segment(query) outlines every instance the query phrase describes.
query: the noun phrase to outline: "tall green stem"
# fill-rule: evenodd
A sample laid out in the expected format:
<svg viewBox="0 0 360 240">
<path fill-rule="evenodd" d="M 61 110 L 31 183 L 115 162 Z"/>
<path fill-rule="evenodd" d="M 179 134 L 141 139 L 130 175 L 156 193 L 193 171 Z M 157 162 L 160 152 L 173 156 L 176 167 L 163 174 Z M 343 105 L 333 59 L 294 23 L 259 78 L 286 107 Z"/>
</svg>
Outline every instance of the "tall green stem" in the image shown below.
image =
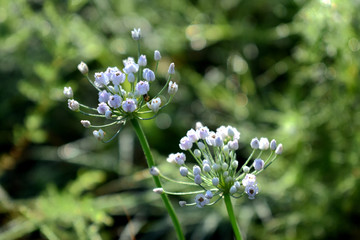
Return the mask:
<svg viewBox="0 0 360 240">
<path fill-rule="evenodd" d="M 242 240 L 241 234 L 237 223 L 233 208 L 230 197 L 229 193 L 225 193 L 227 194 L 224 194 L 224 200 L 227 210 L 229 217 L 229 219 L 231 223 L 236 239 L 237 240 Z"/>
<path fill-rule="evenodd" d="M 137 119 L 133 118 L 131 121 L 141 145 L 145 155 L 147 162 L 149 168 L 155 166 L 155 162 L 152 156 L 148 142 L 140 124 L 139 123 Z M 173 207 L 165 193 L 164 192 L 161 196 L 163 202 L 173 223 L 177 236 L 179 240 L 183 240 L 185 239 L 178 219 Z M 157 188 L 162 188 L 162 184 L 161 184 L 159 176 L 153 176 L 153 179 Z"/>
</svg>

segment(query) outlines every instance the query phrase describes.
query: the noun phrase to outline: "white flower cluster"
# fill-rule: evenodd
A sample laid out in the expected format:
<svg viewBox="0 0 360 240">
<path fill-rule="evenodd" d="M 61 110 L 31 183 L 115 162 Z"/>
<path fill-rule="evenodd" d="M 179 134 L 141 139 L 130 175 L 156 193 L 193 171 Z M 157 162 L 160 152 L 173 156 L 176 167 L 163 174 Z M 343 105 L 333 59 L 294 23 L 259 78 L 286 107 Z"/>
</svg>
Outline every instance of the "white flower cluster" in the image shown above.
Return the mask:
<svg viewBox="0 0 360 240">
<path fill-rule="evenodd" d="M 215 131 L 210 131 L 208 127 L 204 126 L 198 122 L 195 129 L 190 129 L 185 136 L 181 138 L 179 146 L 181 150 L 188 151 L 191 156 L 195 159 L 196 164 L 190 167 L 186 164 L 186 157 L 185 153 L 181 152 L 169 155 L 166 161 L 179 165 L 179 169 L 180 175 L 190 180 L 193 184 L 201 187 L 201 189 L 195 198 L 195 203 L 188 204 L 184 201 L 179 202 L 181 206 L 195 205 L 201 208 L 207 205 L 215 203 L 222 198 L 222 194 L 229 194 L 237 199 L 247 193 L 249 199 L 254 199 L 259 190 L 256 181 L 256 175 L 260 173 L 276 159 L 277 155 L 282 153 L 282 144 L 277 145 L 274 139 L 270 144 L 267 138 L 253 139 L 250 144 L 253 149 L 251 154 L 240 168 L 239 162 L 236 158 L 236 151 L 239 147 L 240 132 L 232 126 L 221 126 Z M 270 152 L 265 160 L 261 159 L 265 151 Z M 218 199 L 211 203 L 211 199 L 218 195 Z M 257 151 L 258 153 L 257 157 L 252 158 Z M 195 192 L 189 192 L 190 195 Z"/>
<path fill-rule="evenodd" d="M 79 111 L 87 115 L 101 117 L 111 120 L 114 124 L 101 125 L 105 127 L 116 124 L 123 124 L 126 120 L 134 117 L 142 120 L 146 120 L 154 118 L 159 110 L 166 106 L 172 99 L 178 89 L 178 85 L 174 82 L 170 81 L 175 72 L 175 67 L 174 62 L 170 64 L 168 72 L 169 75 L 166 83 L 162 90 L 151 99 L 149 95 L 150 85 L 156 78 L 156 72 L 161 56 L 160 51 L 154 50 L 154 59 L 156 63 L 155 72 L 148 67 L 147 56 L 139 54 L 137 63 L 133 57 L 129 57 L 123 60 L 123 67 L 121 70 L 117 67 L 109 67 L 103 72 L 98 72 L 94 74 L 94 82 L 88 76 L 88 68 L 86 64 L 82 62 L 78 65 L 79 71 L 88 78 L 90 82 L 98 91 L 98 104 L 97 108 L 92 108 L 82 104 L 73 99 L 73 92 L 71 87 L 64 87 L 64 94 L 68 99 L 68 107 L 74 111 Z M 167 102 L 164 105 L 159 97 L 166 88 L 168 91 L 169 97 Z M 141 37 L 141 29 L 134 29 L 131 33 L 134 40 L 138 41 Z M 94 136 L 98 139 L 102 141 L 105 135 L 101 129 L 94 131 Z M 148 114 L 153 112 L 154 116 L 146 118 L 139 117 L 143 114 Z M 85 127 L 92 127 L 91 123 L 83 120 L 82 123 Z M 94 112 L 84 112 L 82 109 L 93 111 Z"/>
</svg>

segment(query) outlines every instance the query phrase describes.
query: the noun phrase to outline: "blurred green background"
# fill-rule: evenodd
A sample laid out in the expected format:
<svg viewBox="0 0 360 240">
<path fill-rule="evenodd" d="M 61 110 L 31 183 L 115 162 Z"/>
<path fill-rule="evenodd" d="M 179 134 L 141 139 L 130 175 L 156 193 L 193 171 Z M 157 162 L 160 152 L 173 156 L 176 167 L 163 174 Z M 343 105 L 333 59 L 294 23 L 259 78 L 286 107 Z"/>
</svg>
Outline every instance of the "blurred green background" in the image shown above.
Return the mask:
<svg viewBox="0 0 360 240">
<path fill-rule="evenodd" d="M 220 125 L 234 125 L 241 133 L 241 146 L 238 155 L 240 161 L 249 154 L 250 138 L 263 136 L 276 139 L 284 144 L 284 153 L 268 170 L 258 177 L 260 193 L 254 201 L 243 198 L 234 202 L 241 230 L 247 239 L 360 239 L 360 163 L 360 95 L 359 81 L 360 59 L 360 1 L 324 0 L 252 0 L 194 0 L 190 1 L 146 0 L 67 0 L 0 0 L 0 69 L 1 83 L 0 108 L 1 130 L 0 181 L 0 239 L 175 239 L 175 234 L 158 195 L 152 194 L 153 183 L 149 176 L 141 149 L 130 126 L 124 129 L 116 140 L 108 144 L 97 143 L 89 129 L 84 129 L 79 122 L 84 117 L 69 110 L 62 92 L 64 86 L 71 86 L 75 92 L 75 98 L 83 103 L 95 106 L 97 99 L 96 91 L 77 70 L 76 66 L 82 60 L 88 64 L 91 77 L 95 71 L 103 71 L 109 66 L 123 67 L 122 60 L 129 56 L 136 56 L 136 43 L 131 39 L 130 30 L 140 27 L 143 33 L 142 50 L 151 60 L 154 49 L 160 50 L 163 57 L 159 72 L 165 76 L 169 62 L 175 62 L 177 73 L 175 77 L 180 89 L 173 102 L 156 119 L 142 123 L 160 169 L 175 178 L 179 178 L 178 169 L 165 161 L 170 152 L 177 152 L 179 139 L 199 120 L 214 130 Z M 232 230 L 222 203 L 204 209 L 179 207 L 177 203 L 181 198 L 171 197 L 188 239 L 232 239 Z M 181 190 L 178 186 L 166 184 L 169 190 Z"/>
</svg>

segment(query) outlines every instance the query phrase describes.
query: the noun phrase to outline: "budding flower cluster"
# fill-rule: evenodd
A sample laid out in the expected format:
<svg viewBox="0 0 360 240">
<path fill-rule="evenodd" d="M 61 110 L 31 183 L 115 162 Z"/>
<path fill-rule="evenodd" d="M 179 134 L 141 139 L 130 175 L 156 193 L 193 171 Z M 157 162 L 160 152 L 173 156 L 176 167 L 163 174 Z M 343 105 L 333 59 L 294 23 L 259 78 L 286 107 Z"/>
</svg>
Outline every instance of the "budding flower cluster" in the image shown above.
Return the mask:
<svg viewBox="0 0 360 240">
<path fill-rule="evenodd" d="M 113 67 L 109 67 L 104 71 L 95 73 L 93 81 L 88 75 L 89 70 L 87 65 L 82 61 L 78 66 L 78 70 L 87 77 L 89 81 L 98 91 L 98 107 L 91 107 L 84 105 L 73 99 L 73 90 L 69 87 L 65 87 L 63 92 L 68 99 L 68 107 L 73 111 L 79 111 L 85 115 L 104 118 L 108 119 L 111 123 L 97 127 L 106 127 L 119 124 L 123 126 L 128 119 L 137 118 L 141 120 L 148 120 L 154 118 L 162 108 L 166 106 L 171 101 L 178 89 L 178 85 L 170 79 L 175 72 L 175 67 L 174 62 L 170 64 L 168 72 L 168 79 L 161 91 L 154 95 L 150 94 L 151 85 L 156 79 L 156 74 L 157 66 L 161 58 L 160 52 L 156 49 L 153 56 L 156 63 L 155 71 L 148 66 L 147 56 L 139 53 L 139 57 L 136 61 L 133 57 L 129 57 L 123 60 L 123 68 Z M 139 41 L 141 37 L 141 29 L 134 29 L 131 33 L 132 39 Z M 94 131 L 94 135 L 98 140 L 103 140 L 104 136 L 102 129 Z M 160 96 L 167 88 L 169 96 L 165 103 L 162 102 Z M 87 128 L 92 126 L 89 121 L 82 120 L 82 125 Z M 147 117 L 142 117 L 143 114 Z"/>
<path fill-rule="evenodd" d="M 181 176 L 187 178 L 190 182 L 186 184 L 198 185 L 201 189 L 195 197 L 195 202 L 189 204 L 184 201 L 180 201 L 180 206 L 188 206 L 195 205 L 200 208 L 216 203 L 225 194 L 229 194 L 236 198 L 247 195 L 249 199 L 254 199 L 259 191 L 256 180 L 256 175 L 263 171 L 266 167 L 270 165 L 282 151 L 282 144 L 277 145 L 275 140 L 269 142 L 267 138 L 253 139 L 250 144 L 253 150 L 248 159 L 241 166 L 236 158 L 236 151 L 239 147 L 240 133 L 237 129 L 231 126 L 221 126 L 215 132 L 198 122 L 195 129 L 190 129 L 184 137 L 180 141 L 179 146 L 181 150 L 186 151 L 192 156 L 196 163 L 191 168 L 187 163 L 186 155 L 182 152 L 169 155 L 167 162 L 179 165 L 179 171 Z M 264 156 L 266 151 L 268 153 L 266 158 L 259 158 Z M 216 195 L 218 199 L 211 202 Z M 256 152 L 258 157 L 253 157 Z M 190 195 L 195 192 L 189 192 Z"/>
</svg>

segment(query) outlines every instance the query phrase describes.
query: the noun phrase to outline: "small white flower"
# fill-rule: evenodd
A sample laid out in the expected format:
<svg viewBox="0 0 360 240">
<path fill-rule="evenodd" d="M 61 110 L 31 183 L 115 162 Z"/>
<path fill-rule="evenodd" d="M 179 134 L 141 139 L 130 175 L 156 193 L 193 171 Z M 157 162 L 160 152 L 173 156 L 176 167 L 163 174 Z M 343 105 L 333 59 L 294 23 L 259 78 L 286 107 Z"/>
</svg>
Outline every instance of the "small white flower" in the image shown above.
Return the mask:
<svg viewBox="0 0 360 240">
<path fill-rule="evenodd" d="M 242 181 L 242 185 L 246 187 L 247 186 L 254 185 L 256 182 L 256 176 L 252 174 L 246 174 L 246 175 Z"/>
<path fill-rule="evenodd" d="M 79 103 L 75 100 L 73 99 L 68 99 L 68 106 L 70 110 L 74 111 L 78 111 L 80 107 Z"/>
<path fill-rule="evenodd" d="M 207 204 L 209 203 L 209 199 L 208 199 L 203 195 L 205 194 L 198 194 L 197 196 L 196 194 L 195 200 L 197 207 L 202 208 Z"/>
<path fill-rule="evenodd" d="M 169 95 L 174 95 L 178 90 L 178 86 L 176 82 L 174 82 L 170 81 L 168 87 L 168 91 Z"/>
<path fill-rule="evenodd" d="M 161 104 L 161 100 L 158 96 L 157 98 L 153 99 L 149 102 L 147 104 L 148 108 L 152 110 L 154 112 L 158 112 L 159 109 Z"/>
<path fill-rule="evenodd" d="M 137 29 L 133 28 L 135 29 L 131 31 L 132 38 L 135 40 L 139 40 L 141 37 L 141 29 L 139 28 Z"/>
<path fill-rule="evenodd" d="M 192 141 L 194 143 L 198 141 L 199 139 L 197 132 L 193 129 L 189 129 L 191 130 L 187 131 L 187 134 L 186 134 L 190 141 Z"/>
<path fill-rule="evenodd" d="M 183 165 L 186 160 L 186 155 L 183 153 L 176 153 L 174 156 L 174 161 L 179 165 Z"/>
<path fill-rule="evenodd" d="M 245 191 L 247 195 L 248 193 L 249 199 L 255 199 L 255 197 L 258 193 L 258 188 L 256 184 L 252 185 L 246 186 Z"/>
<path fill-rule="evenodd" d="M 93 133 L 94 137 L 98 140 L 100 141 L 103 140 L 104 136 L 105 136 L 105 132 L 101 129 L 97 130 L 94 130 Z"/>
<path fill-rule="evenodd" d="M 65 96 L 65 97 L 69 98 L 73 98 L 73 91 L 71 87 L 64 87 L 63 93 Z"/>
<path fill-rule="evenodd" d="M 192 148 L 193 143 L 189 138 L 185 136 L 186 137 L 184 137 L 180 140 L 180 144 L 179 145 L 180 149 L 184 150 L 188 150 Z"/>
<path fill-rule="evenodd" d="M 261 139 L 260 137 L 259 145 L 259 149 L 262 150 L 267 150 L 269 147 L 269 142 L 267 138 L 262 137 Z"/>
</svg>

